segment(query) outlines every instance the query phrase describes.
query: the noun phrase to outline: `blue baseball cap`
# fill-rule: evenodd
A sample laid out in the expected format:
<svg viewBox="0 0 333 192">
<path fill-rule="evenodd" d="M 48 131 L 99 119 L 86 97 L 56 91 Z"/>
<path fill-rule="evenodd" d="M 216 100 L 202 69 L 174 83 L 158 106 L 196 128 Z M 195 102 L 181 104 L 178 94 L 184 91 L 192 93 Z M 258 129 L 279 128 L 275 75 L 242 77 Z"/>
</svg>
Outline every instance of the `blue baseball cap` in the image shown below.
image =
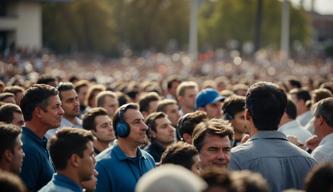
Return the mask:
<svg viewBox="0 0 333 192">
<path fill-rule="evenodd" d="M 220 95 L 218 91 L 212 88 L 207 88 L 202 90 L 197 94 L 195 102 L 196 106 L 196 109 L 206 106 L 206 105 L 215 103 L 219 101 L 223 101 L 225 99 L 224 97 Z"/>
</svg>

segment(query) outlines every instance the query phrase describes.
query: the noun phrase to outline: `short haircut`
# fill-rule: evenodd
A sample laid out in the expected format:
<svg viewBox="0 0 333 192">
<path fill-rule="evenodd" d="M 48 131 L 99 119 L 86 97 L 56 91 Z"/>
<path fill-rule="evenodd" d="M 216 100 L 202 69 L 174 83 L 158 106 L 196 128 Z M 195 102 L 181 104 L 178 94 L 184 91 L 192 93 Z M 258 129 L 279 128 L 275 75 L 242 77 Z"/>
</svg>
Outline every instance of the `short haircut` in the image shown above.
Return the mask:
<svg viewBox="0 0 333 192">
<path fill-rule="evenodd" d="M 250 170 L 244 170 L 240 171 L 235 171 L 231 173 L 231 175 L 235 189 L 238 191 L 242 191 L 261 192 L 268 192 L 270 191 L 269 188 L 267 181 L 265 180 L 261 174 L 249 171 Z"/>
<path fill-rule="evenodd" d="M 181 136 L 185 133 L 192 135 L 195 126 L 204 121 L 208 120 L 208 117 L 206 112 L 200 111 L 196 111 L 194 112 L 188 113 L 180 118 L 177 125 L 177 131 L 178 129 Z"/>
<path fill-rule="evenodd" d="M 167 89 L 171 89 L 174 82 L 181 83 L 181 80 L 178 78 L 174 76 L 170 76 L 167 80 L 166 85 L 167 83 Z"/>
<path fill-rule="evenodd" d="M 26 192 L 28 191 L 25 186 L 24 184 L 18 176 L 12 173 L 4 171 L 1 171 L 0 174 L 0 181 L 1 191 L 8 192 Z"/>
<path fill-rule="evenodd" d="M 163 99 L 162 101 L 161 99 L 158 103 L 157 110 L 155 111 L 160 112 L 166 112 L 166 110 L 167 106 L 172 105 L 177 105 L 177 102 L 175 100 L 171 99 Z"/>
<path fill-rule="evenodd" d="M 87 130 L 96 130 L 96 124 L 95 120 L 97 116 L 101 116 L 108 115 L 106 110 L 104 108 L 100 107 L 96 107 L 91 109 L 84 114 L 82 120 L 82 127 Z"/>
<path fill-rule="evenodd" d="M 333 95 L 333 81 L 327 81 L 329 82 L 322 83 L 320 86 L 320 88 L 325 88 L 329 90 L 330 90 L 330 91 Z"/>
<path fill-rule="evenodd" d="M 70 82 L 60 82 L 57 87 L 57 91 L 58 89 L 60 99 L 62 99 L 61 92 L 72 90 L 76 90 L 74 89 L 74 85 Z"/>
<path fill-rule="evenodd" d="M 324 88 L 318 88 L 320 89 L 316 89 L 312 91 L 312 99 L 313 103 L 311 104 L 314 104 L 321 100 L 325 98 L 332 97 L 333 95 L 328 89 Z"/>
<path fill-rule="evenodd" d="M 177 88 L 177 96 L 184 96 L 185 94 L 185 90 L 188 89 L 193 89 L 198 88 L 198 84 L 196 82 L 192 81 L 184 81 L 186 82 L 182 82 Z"/>
<path fill-rule="evenodd" d="M 294 78 L 289 78 L 287 81 L 288 84 L 293 88 L 301 88 L 302 86 L 301 82 L 298 80 Z"/>
<path fill-rule="evenodd" d="M 68 159 L 72 156 L 70 155 L 76 154 L 80 156 L 82 158 L 87 147 L 86 144 L 90 141 L 94 141 L 94 137 L 91 132 L 83 129 L 75 128 L 62 128 L 52 137 L 50 139 L 48 144 L 48 148 L 50 153 L 51 158 L 56 170 L 62 170 L 66 168 Z"/>
<path fill-rule="evenodd" d="M 32 113 L 35 109 L 38 106 L 42 108 L 44 111 L 47 108 L 49 99 L 51 96 L 56 96 L 58 95 L 58 91 L 53 87 L 49 85 L 43 84 L 36 84 L 27 89 L 27 90 L 21 101 L 20 105 L 25 121 L 30 121 L 32 118 Z"/>
<path fill-rule="evenodd" d="M 203 170 L 200 174 L 201 177 L 205 180 L 208 185 L 208 188 L 203 192 L 209 191 L 214 188 L 223 189 L 222 191 L 235 192 L 237 191 L 234 189 L 233 182 L 231 176 L 231 174 L 227 169 L 219 167 L 210 167 L 208 168 Z"/>
<path fill-rule="evenodd" d="M 333 184 L 332 180 L 333 176 L 333 162 L 330 162 L 326 163 L 320 164 L 314 167 L 307 175 L 305 179 L 305 191 L 308 192 L 320 192 L 331 192 L 333 188 Z"/>
<path fill-rule="evenodd" d="M 135 103 L 129 103 L 125 104 L 119 107 L 115 113 L 115 115 L 113 117 L 113 124 L 115 132 L 115 134 L 118 138 L 117 128 L 116 128 L 119 122 L 123 122 L 128 123 L 125 120 L 124 116 L 127 111 L 127 110 L 131 109 L 135 110 L 139 110 L 139 106 Z"/>
<path fill-rule="evenodd" d="M 294 120 L 295 118 L 296 120 L 297 114 L 297 109 L 295 104 L 289 99 L 287 101 L 286 109 L 285 111 L 286 113 L 289 118 Z"/>
<path fill-rule="evenodd" d="M 180 165 L 190 170 L 191 170 L 193 164 L 195 163 L 193 157 L 199 154 L 198 150 L 192 145 L 181 141 L 168 146 L 167 148 L 163 153 L 161 157 L 161 164 L 165 164 L 170 163 Z"/>
<path fill-rule="evenodd" d="M 50 75 L 43 75 L 37 80 L 36 84 L 49 84 L 57 81 L 57 80 L 54 76 Z"/>
<path fill-rule="evenodd" d="M 96 97 L 96 105 L 99 107 L 103 106 L 105 102 L 105 99 L 106 97 L 110 97 L 117 100 L 118 99 L 116 93 L 115 93 L 111 91 L 101 91 L 103 92 L 98 93 Z"/>
<path fill-rule="evenodd" d="M 219 119 L 210 119 L 212 120 L 205 121 L 198 124 L 195 128 L 192 135 L 192 141 L 193 145 L 197 148 L 198 151 L 201 151 L 201 149 L 204 143 L 204 141 L 207 135 L 214 136 L 218 136 L 222 138 L 226 136 L 229 138 L 230 142 L 232 142 L 233 138 L 234 132 L 230 124 L 226 121 Z"/>
<path fill-rule="evenodd" d="M 314 111 L 313 113 L 315 117 L 319 117 L 319 116 L 323 117 L 323 118 L 328 125 L 333 128 L 333 97 L 328 97 L 330 98 L 326 98 L 316 103 L 314 107 Z"/>
<path fill-rule="evenodd" d="M 285 93 L 275 84 L 267 82 L 259 82 L 252 85 L 249 89 L 246 96 L 246 107 L 252 119 L 255 126 L 258 130 L 277 130 L 282 116 L 285 110 L 287 103 L 287 97 Z"/>
<path fill-rule="evenodd" d="M 151 130 L 156 132 L 156 120 L 162 118 L 167 118 L 167 115 L 165 113 L 161 112 L 154 112 L 152 113 L 146 117 L 145 124 L 146 122 L 146 124 L 149 128 Z"/>
<path fill-rule="evenodd" d="M 4 88 L 3 92 L 7 92 L 12 93 L 15 95 L 20 92 L 24 92 L 25 91 L 24 88 L 23 88 L 20 86 L 14 85 L 16 86 L 8 86 Z"/>
<path fill-rule="evenodd" d="M 15 98 L 15 95 L 13 93 L 7 92 L 2 92 L 4 93 L 0 93 L 0 101 L 4 101 L 6 98 L 11 97 Z"/>
<path fill-rule="evenodd" d="M 18 137 L 21 132 L 21 130 L 18 126 L 11 124 L 0 123 L 0 161 L 3 157 L 3 153 L 4 155 L 5 150 L 13 150 L 15 146 L 17 137 Z"/>
<path fill-rule="evenodd" d="M 0 121 L 6 123 L 12 123 L 12 122 L 14 118 L 14 112 L 22 114 L 22 112 L 19 106 L 15 104 L 9 103 L 5 103 L 4 105 L 0 106 Z"/>
<path fill-rule="evenodd" d="M 303 88 L 294 88 L 296 89 L 292 89 L 289 93 L 289 94 L 294 95 L 296 96 L 297 100 L 303 100 L 305 102 L 309 100 L 311 100 L 311 96 L 309 91 Z"/>
<path fill-rule="evenodd" d="M 142 112 L 150 112 L 148 111 L 149 109 L 149 104 L 154 101 L 159 101 L 160 99 L 159 95 L 155 92 L 150 92 L 144 95 L 144 96 L 140 98 L 139 103 L 141 113 Z"/>
<path fill-rule="evenodd" d="M 235 95 L 235 96 L 228 97 L 224 102 L 222 107 L 223 113 L 225 117 L 226 120 L 232 120 L 236 114 L 245 110 L 245 97 Z"/>
</svg>

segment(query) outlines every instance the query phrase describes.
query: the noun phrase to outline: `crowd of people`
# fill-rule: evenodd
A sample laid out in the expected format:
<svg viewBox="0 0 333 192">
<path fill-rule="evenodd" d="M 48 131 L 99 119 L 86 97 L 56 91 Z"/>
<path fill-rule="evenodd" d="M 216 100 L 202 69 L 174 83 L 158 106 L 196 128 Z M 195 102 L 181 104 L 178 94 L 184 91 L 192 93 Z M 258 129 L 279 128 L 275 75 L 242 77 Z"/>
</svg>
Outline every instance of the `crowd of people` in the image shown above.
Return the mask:
<svg viewBox="0 0 333 192">
<path fill-rule="evenodd" d="M 291 190 L 308 191 L 331 191 L 333 187 L 333 81 L 329 75 L 332 73 L 331 64 L 300 65 L 291 62 L 286 66 L 279 66 L 259 55 L 255 65 L 243 60 L 236 54 L 229 64 L 209 58 L 192 67 L 183 54 L 171 55 L 157 54 L 134 59 L 125 57 L 107 65 L 101 60 L 91 65 L 62 59 L 46 54 L 33 57 L 24 51 L 5 56 L 1 61 L 0 104 L 0 179 L 1 191 L 94 191 L 98 192 L 113 191 L 161 192 L 166 191 L 212 192 L 219 191 L 242 192 L 248 191 L 277 192 Z M 288 72 L 297 76 L 290 78 Z"/>
</svg>

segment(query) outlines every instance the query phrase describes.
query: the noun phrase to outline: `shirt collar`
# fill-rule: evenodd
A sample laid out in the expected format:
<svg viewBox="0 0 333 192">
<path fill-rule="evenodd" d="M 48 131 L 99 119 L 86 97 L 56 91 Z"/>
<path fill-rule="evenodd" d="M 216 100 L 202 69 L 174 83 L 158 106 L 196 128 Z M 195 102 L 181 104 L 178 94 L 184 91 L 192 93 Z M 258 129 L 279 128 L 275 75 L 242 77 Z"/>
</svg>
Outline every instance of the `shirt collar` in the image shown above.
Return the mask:
<svg viewBox="0 0 333 192">
<path fill-rule="evenodd" d="M 30 128 L 24 127 L 23 126 L 22 131 L 23 133 L 33 140 L 33 141 L 42 146 L 45 148 L 46 148 L 47 144 L 47 138 L 43 136 L 43 138 L 38 137 Z"/>
<path fill-rule="evenodd" d="M 118 159 L 122 161 L 128 159 L 129 159 L 129 160 L 133 158 L 127 156 L 120 148 L 118 144 L 116 144 L 113 148 L 112 153 L 114 153 L 114 154 Z M 138 147 L 137 150 L 137 156 L 135 157 L 142 158 L 146 159 L 146 157 L 142 155 L 142 153 L 140 149 Z"/>
<path fill-rule="evenodd" d="M 329 133 L 331 134 L 326 135 L 321 141 L 319 145 L 323 145 L 323 144 L 332 140 L 333 140 L 333 133 Z"/>
<path fill-rule="evenodd" d="M 255 135 L 250 138 L 250 140 L 265 139 L 275 139 L 288 140 L 286 136 L 286 135 L 281 132 L 277 131 L 258 131 Z"/>
<path fill-rule="evenodd" d="M 74 191 L 75 192 L 82 192 L 82 188 L 76 183 L 72 180 L 66 176 L 58 174 L 59 173 L 55 173 L 53 177 L 53 181 L 56 185 L 60 185 L 70 189 Z"/>
<path fill-rule="evenodd" d="M 279 126 L 278 131 L 281 131 L 296 127 L 298 126 L 296 125 L 298 125 L 296 120 L 292 120 L 284 124 L 280 127 Z"/>
</svg>

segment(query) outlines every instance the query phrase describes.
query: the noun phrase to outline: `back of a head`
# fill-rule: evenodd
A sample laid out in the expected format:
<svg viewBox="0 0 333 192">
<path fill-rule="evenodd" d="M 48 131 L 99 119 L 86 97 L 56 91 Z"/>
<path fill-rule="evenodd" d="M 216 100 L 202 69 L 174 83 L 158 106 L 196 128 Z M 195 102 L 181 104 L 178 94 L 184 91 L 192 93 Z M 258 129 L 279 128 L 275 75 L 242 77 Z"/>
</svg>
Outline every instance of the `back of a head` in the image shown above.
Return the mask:
<svg viewBox="0 0 333 192">
<path fill-rule="evenodd" d="M 242 170 L 244 171 L 238 171 L 232 172 L 232 176 L 233 184 L 238 192 L 269 192 L 269 186 L 267 182 L 259 173 L 255 173 L 247 170 Z"/>
<path fill-rule="evenodd" d="M 289 99 L 288 99 L 286 108 L 285 112 L 286 110 L 286 113 L 290 119 L 294 119 L 292 120 L 296 119 L 297 115 L 297 109 L 295 104 Z"/>
<path fill-rule="evenodd" d="M 231 96 L 224 101 L 222 108 L 224 116 L 224 119 L 228 120 L 232 120 L 236 114 L 237 113 L 241 112 L 245 110 L 245 97 L 234 95 L 236 96 Z"/>
<path fill-rule="evenodd" d="M 18 127 L 12 124 L 0 123 L 0 162 L 2 159 L 5 151 L 9 149 L 10 150 L 14 150 L 16 139 L 19 135 L 21 133 L 21 129 Z"/>
<path fill-rule="evenodd" d="M 204 192 L 219 191 L 236 192 L 233 185 L 232 181 L 231 174 L 227 169 L 218 167 L 210 167 L 208 168 L 203 170 L 200 175 L 206 182 L 208 186 L 206 190 L 204 190 Z"/>
<path fill-rule="evenodd" d="M 332 180 L 333 176 L 333 162 L 329 162 L 329 163 L 320 164 L 313 168 L 308 174 L 305 179 L 305 191 L 308 192 L 332 192 L 333 190 L 333 184 Z"/>
<path fill-rule="evenodd" d="M 195 111 L 197 112 L 192 112 L 185 115 L 179 119 L 178 123 L 177 128 L 179 131 L 181 136 L 185 133 L 192 135 L 194 129 L 196 125 L 204 121 L 208 120 L 208 117 L 206 112 L 200 111 Z"/>
<path fill-rule="evenodd" d="M 15 104 L 9 103 L 5 103 L 4 105 L 0 106 L 0 122 L 11 123 L 12 123 L 12 122 L 14 118 L 14 112 L 18 113 L 22 113 L 22 112 L 19 106 Z"/>
<path fill-rule="evenodd" d="M 206 188 L 206 183 L 199 177 L 194 174 L 190 171 L 180 166 L 168 164 L 169 165 L 162 165 L 150 171 L 141 177 L 137 184 L 136 188 L 136 192 L 200 192 Z"/>
<path fill-rule="evenodd" d="M 8 172 L 2 171 L 0 173 L 0 192 L 27 192 L 27 190 L 25 186 L 18 176 Z"/>
<path fill-rule="evenodd" d="M 316 103 L 314 107 L 313 113 L 315 117 L 322 116 L 325 121 L 328 125 L 329 126 L 333 128 L 333 97 L 328 97 L 330 98 L 326 98 Z"/>
<path fill-rule="evenodd" d="M 142 96 L 139 100 L 140 111 L 143 112 L 149 112 L 149 104 L 154 101 L 159 101 L 160 99 L 159 95 L 155 92 L 150 92 Z"/>
<path fill-rule="evenodd" d="M 285 110 L 287 103 L 287 97 L 285 93 L 275 84 L 267 82 L 259 82 L 252 85 L 249 89 L 247 93 L 246 100 L 246 107 L 253 120 L 255 127 L 259 130 L 277 130 L 280 120 Z"/>
</svg>

